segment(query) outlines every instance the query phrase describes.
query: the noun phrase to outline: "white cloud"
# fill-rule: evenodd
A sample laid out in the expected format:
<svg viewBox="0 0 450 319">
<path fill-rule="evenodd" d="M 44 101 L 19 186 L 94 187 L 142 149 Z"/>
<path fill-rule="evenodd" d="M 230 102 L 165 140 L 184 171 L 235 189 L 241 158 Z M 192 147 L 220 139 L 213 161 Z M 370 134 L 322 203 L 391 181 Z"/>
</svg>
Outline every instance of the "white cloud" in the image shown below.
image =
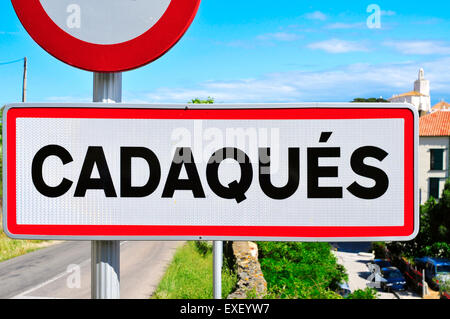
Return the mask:
<svg viewBox="0 0 450 319">
<path fill-rule="evenodd" d="M 46 100 L 52 102 L 71 103 L 87 103 L 92 102 L 92 97 L 83 97 L 65 96 L 49 96 L 51 97 L 47 97 Z"/>
<path fill-rule="evenodd" d="M 252 38 L 247 40 L 243 40 L 239 39 L 226 42 L 221 41 L 217 41 L 214 43 L 221 45 L 225 45 L 231 47 L 247 49 L 254 49 L 257 47 L 262 45 L 273 44 L 273 42 L 292 42 L 297 40 L 303 38 L 303 36 L 296 33 L 290 32 L 283 32 L 279 32 L 267 33 L 261 34 Z"/>
<path fill-rule="evenodd" d="M 268 33 L 257 36 L 258 41 L 259 40 L 272 40 L 285 42 L 289 42 L 297 40 L 302 37 L 297 34 L 293 33 L 281 32 L 276 32 L 274 33 Z"/>
<path fill-rule="evenodd" d="M 338 23 L 333 23 L 326 26 L 325 28 L 328 29 L 350 29 L 366 27 L 366 24 L 361 22 L 359 23 L 344 23 L 336 22 Z"/>
<path fill-rule="evenodd" d="M 442 42 L 430 41 L 388 41 L 384 42 L 385 46 L 391 47 L 400 52 L 404 54 L 430 55 L 432 54 L 445 55 L 450 54 L 450 45 Z"/>
<path fill-rule="evenodd" d="M 18 35 L 21 33 L 17 32 L 3 31 L 0 31 L 0 35 Z"/>
<path fill-rule="evenodd" d="M 241 103 L 248 102 L 256 103 L 263 102 L 338 101 L 344 102 L 349 101 L 356 97 L 378 97 L 382 95 L 386 98 L 396 94 L 410 91 L 421 67 L 425 68 L 426 76 L 431 82 L 432 96 L 450 98 L 448 88 L 450 81 L 450 57 L 420 64 L 416 62 L 407 62 L 400 64 L 353 64 L 342 68 L 322 71 L 295 71 L 267 74 L 259 78 L 243 79 L 238 79 L 234 81 L 209 81 L 200 83 L 194 88 L 160 88 L 131 98 L 149 103 L 185 103 L 195 97 L 204 98 L 210 96 L 215 98 L 217 102 Z M 130 97 L 125 96 L 123 100 L 129 102 Z"/>
<path fill-rule="evenodd" d="M 381 10 L 381 15 L 386 16 L 392 16 L 396 15 L 396 12 L 391 10 Z"/>
<path fill-rule="evenodd" d="M 307 13 L 303 16 L 306 18 L 312 20 L 316 20 L 325 21 L 327 18 L 327 16 L 323 13 L 320 11 L 315 11 L 313 12 Z"/>
<path fill-rule="evenodd" d="M 343 40 L 337 39 L 328 40 L 312 43 L 308 45 L 308 48 L 313 49 L 326 51 L 326 52 L 335 54 L 339 53 L 343 53 L 363 51 L 368 51 L 368 49 L 363 45 L 357 42 Z"/>
</svg>

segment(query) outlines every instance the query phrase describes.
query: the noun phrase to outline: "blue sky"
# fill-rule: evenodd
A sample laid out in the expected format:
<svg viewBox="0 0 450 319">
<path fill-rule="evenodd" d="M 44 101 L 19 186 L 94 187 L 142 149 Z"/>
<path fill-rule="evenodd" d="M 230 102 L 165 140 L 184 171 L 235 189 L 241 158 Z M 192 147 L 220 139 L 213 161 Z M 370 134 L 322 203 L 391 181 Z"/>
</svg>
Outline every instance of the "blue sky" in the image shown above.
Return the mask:
<svg viewBox="0 0 450 319">
<path fill-rule="evenodd" d="M 225 1 L 203 0 L 197 16 L 188 32 L 176 46 L 158 61 L 137 70 L 123 73 L 123 101 L 133 103 L 185 102 L 196 97 L 205 98 L 212 95 L 218 102 L 276 102 L 349 101 L 356 97 L 387 97 L 412 90 L 419 68 L 423 67 L 427 78 L 431 81 L 432 103 L 444 99 L 450 101 L 450 3 L 442 1 L 359 1 L 231 0 Z M 70 67 L 50 56 L 31 39 L 21 25 L 9 1 L 0 1 L 0 63 L 18 59 L 27 55 L 29 62 L 28 85 L 28 102 L 89 102 L 92 98 L 92 73 Z M 0 105 L 21 101 L 22 63 L 0 65 Z M 370 14 L 366 11 L 369 4 L 377 4 L 381 9 L 381 29 L 369 29 L 366 22 Z"/>
</svg>

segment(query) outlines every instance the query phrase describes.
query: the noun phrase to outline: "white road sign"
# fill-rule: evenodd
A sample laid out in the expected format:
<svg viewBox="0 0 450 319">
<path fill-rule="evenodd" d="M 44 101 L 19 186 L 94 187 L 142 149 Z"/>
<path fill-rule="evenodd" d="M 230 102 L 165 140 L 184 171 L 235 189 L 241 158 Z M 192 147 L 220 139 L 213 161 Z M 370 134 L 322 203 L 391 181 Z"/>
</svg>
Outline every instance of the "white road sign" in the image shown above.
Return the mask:
<svg viewBox="0 0 450 319">
<path fill-rule="evenodd" d="M 405 105 L 306 105 L 226 105 L 206 110 L 178 105 L 174 106 L 48 105 L 13 105 L 6 108 L 6 169 L 4 173 L 6 201 L 5 223 L 11 236 L 20 238 L 125 239 L 218 239 L 300 240 L 307 241 L 411 239 L 418 230 L 416 185 L 417 113 Z"/>
</svg>

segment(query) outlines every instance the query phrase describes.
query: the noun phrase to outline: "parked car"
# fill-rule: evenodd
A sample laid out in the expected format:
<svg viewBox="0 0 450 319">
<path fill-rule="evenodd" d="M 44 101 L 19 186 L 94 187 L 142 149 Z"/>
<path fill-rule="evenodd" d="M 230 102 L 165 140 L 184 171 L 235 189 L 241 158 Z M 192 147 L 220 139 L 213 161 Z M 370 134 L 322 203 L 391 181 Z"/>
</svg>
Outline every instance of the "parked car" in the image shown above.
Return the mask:
<svg viewBox="0 0 450 319">
<path fill-rule="evenodd" d="M 416 265 L 421 269 L 425 269 L 425 279 L 431 289 L 435 290 L 439 290 L 439 282 L 444 280 L 449 282 L 450 278 L 450 259 L 436 258 L 425 257 L 423 258 L 419 258 L 415 259 Z"/>
<path fill-rule="evenodd" d="M 339 288 L 337 292 L 343 297 L 345 298 L 352 293 L 350 288 L 347 282 L 345 282 L 340 284 L 339 283 Z"/>
<path fill-rule="evenodd" d="M 375 269 L 373 266 L 373 265 L 377 265 L 381 271 L 382 267 L 383 268 L 393 267 L 392 266 L 389 259 L 374 259 L 367 264 L 367 266 L 372 273 L 373 271 L 374 273 Z"/>
<path fill-rule="evenodd" d="M 406 281 L 400 270 L 395 267 L 390 266 L 392 267 L 389 267 L 381 268 L 381 273 L 382 277 L 386 280 L 381 282 L 381 289 L 384 291 L 399 291 L 406 290 Z"/>
</svg>

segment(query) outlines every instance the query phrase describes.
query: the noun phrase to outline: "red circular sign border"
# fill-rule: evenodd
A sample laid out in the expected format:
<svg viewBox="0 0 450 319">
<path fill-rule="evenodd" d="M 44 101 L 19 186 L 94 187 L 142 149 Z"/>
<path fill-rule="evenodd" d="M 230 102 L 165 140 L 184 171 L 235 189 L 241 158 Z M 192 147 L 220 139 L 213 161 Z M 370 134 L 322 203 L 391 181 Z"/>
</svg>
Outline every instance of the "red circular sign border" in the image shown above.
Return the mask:
<svg viewBox="0 0 450 319">
<path fill-rule="evenodd" d="M 54 23 L 46 13 L 39 0 L 12 0 L 13 6 L 22 24 L 30 35 L 43 49 L 56 58 L 70 65 L 84 70 L 98 72 L 119 72 L 131 70 L 145 65 L 159 58 L 172 48 L 181 38 L 190 26 L 197 13 L 201 0 L 172 0 L 166 11 L 158 22 L 149 30 L 136 38 L 123 43 L 107 45 L 89 43 L 78 39 L 65 32 Z"/>
</svg>

